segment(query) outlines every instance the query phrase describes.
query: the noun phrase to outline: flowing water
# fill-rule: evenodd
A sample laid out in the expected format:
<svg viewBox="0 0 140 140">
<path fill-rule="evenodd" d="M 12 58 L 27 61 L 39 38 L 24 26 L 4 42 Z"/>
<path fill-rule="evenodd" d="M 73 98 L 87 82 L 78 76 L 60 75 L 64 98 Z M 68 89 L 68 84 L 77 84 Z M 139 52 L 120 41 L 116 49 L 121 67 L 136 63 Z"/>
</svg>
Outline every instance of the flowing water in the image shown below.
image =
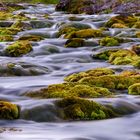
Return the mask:
<svg viewBox="0 0 140 140">
<path fill-rule="evenodd" d="M 37 21 L 29 21 L 34 27 L 34 29 L 21 32 L 15 35 L 15 39 L 23 35 L 30 35 L 30 34 L 43 36 L 45 39 L 38 42 L 33 42 L 33 51 L 30 53 L 22 57 L 15 58 L 0 56 L 0 63 L 4 65 L 5 64 L 11 62 L 16 64 L 17 70 L 19 70 L 20 76 L 6 77 L 0 77 L 0 99 L 2 99 L 10 101 L 21 106 L 21 117 L 19 120 L 9 121 L 0 120 L 0 140 L 18 140 L 16 139 L 25 140 L 140 140 L 140 98 L 135 96 L 128 95 L 126 91 L 118 91 L 117 97 L 112 99 L 109 98 L 93 99 L 99 102 L 104 103 L 111 104 L 117 107 L 123 106 L 129 111 L 135 112 L 136 113 L 119 118 L 97 121 L 88 121 L 66 122 L 60 118 L 54 103 L 55 99 L 32 99 L 27 97 L 21 96 L 25 91 L 33 90 L 45 87 L 51 84 L 63 82 L 63 78 L 67 75 L 77 72 L 99 67 L 107 67 L 112 68 L 117 71 L 128 69 L 133 69 L 133 67 L 128 65 L 126 66 L 114 66 L 104 61 L 94 60 L 91 55 L 98 52 L 104 48 L 97 46 L 96 39 L 89 39 L 87 42 L 87 46 L 80 48 L 65 48 L 64 45 L 66 40 L 62 37 L 58 38 L 56 33 L 60 27 L 66 24 L 80 24 L 88 26 L 95 29 L 101 27 L 110 17 L 114 16 L 113 14 L 107 15 L 72 15 L 60 12 L 55 12 L 55 5 L 50 5 L 46 6 L 41 4 L 37 5 L 31 5 L 23 4 L 27 9 L 15 12 L 16 15 L 19 12 L 24 12 L 28 17 L 37 18 Z M 124 43 L 119 47 L 128 48 L 140 42 L 140 40 L 133 37 L 135 29 L 109 29 L 106 34 L 124 37 L 131 39 L 128 43 Z M 77 16 L 83 20 L 80 21 L 70 21 L 68 17 Z M 29 70 L 34 69 L 38 74 L 35 76 L 31 76 Z M 9 43 L 0 43 L 0 51 L 2 52 L 4 47 Z M 49 14 L 49 18 L 45 19 L 43 14 Z"/>
</svg>

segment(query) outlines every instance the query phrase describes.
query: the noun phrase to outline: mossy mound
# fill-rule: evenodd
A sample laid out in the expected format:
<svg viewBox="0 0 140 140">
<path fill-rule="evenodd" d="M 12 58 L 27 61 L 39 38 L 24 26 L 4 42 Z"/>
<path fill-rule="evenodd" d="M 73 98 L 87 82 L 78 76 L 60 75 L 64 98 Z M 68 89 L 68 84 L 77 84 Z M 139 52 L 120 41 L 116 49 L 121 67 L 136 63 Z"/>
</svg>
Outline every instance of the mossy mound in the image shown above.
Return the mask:
<svg viewBox="0 0 140 140">
<path fill-rule="evenodd" d="M 22 40 L 35 41 L 40 41 L 44 39 L 43 37 L 35 35 L 30 35 L 26 36 L 23 36 L 18 39 L 18 40 Z"/>
<path fill-rule="evenodd" d="M 73 39 L 68 39 L 65 44 L 65 47 L 70 47 L 75 48 L 84 46 L 84 40 L 79 38 L 71 38 Z"/>
<path fill-rule="evenodd" d="M 140 83 L 138 83 L 131 85 L 128 89 L 128 93 L 134 95 L 140 95 Z"/>
<path fill-rule="evenodd" d="M 116 24 L 119 25 L 117 24 L 122 25 L 119 27 L 123 28 L 122 27 L 126 28 L 127 26 L 129 28 L 130 26 L 130 28 L 134 26 L 137 21 L 139 21 L 139 18 L 135 16 L 131 15 L 126 16 L 128 15 L 119 15 L 114 17 L 113 17 L 104 25 L 107 27 L 111 27 L 112 28 L 116 26 Z"/>
<path fill-rule="evenodd" d="M 32 47 L 29 41 L 17 41 L 7 47 L 5 50 L 5 54 L 12 57 L 18 57 L 28 53 L 31 51 L 32 51 Z"/>
<path fill-rule="evenodd" d="M 72 38 L 90 38 L 103 37 L 104 36 L 101 30 L 91 29 L 83 29 L 85 30 L 74 31 L 67 35 L 65 38 L 71 39 Z"/>
<path fill-rule="evenodd" d="M 0 35 L 0 42 L 11 41 L 13 41 L 13 37 L 10 35 Z"/>
<path fill-rule="evenodd" d="M 40 90 L 36 91 L 30 92 L 25 93 L 26 96 L 37 98 L 56 98 L 73 97 L 77 97 L 90 98 L 105 97 L 109 96 L 108 97 L 112 95 L 112 94 L 109 90 L 105 88 L 101 88 L 93 86 L 91 86 L 75 83 L 64 83 L 60 84 L 56 84 L 48 86 L 48 88 L 44 88 Z"/>
<path fill-rule="evenodd" d="M 9 102 L 4 101 L 0 101 L 0 119 L 5 119 L 9 120 L 18 119 L 19 117 L 20 111 L 19 106 L 16 105 Z"/>
<path fill-rule="evenodd" d="M 111 118 L 119 116 L 114 110 L 116 110 L 112 108 L 114 107 L 111 108 L 110 106 L 110 108 L 93 101 L 91 101 L 79 98 L 72 97 L 66 98 L 65 98 L 61 100 L 57 101 L 56 100 L 56 105 L 60 108 L 62 109 L 63 114 L 63 118 L 66 120 L 99 120 Z"/>
<path fill-rule="evenodd" d="M 92 76 L 95 77 L 106 75 L 111 75 L 115 73 L 112 69 L 106 68 L 95 68 L 97 69 L 93 69 L 83 72 L 81 72 L 74 74 L 71 75 L 66 77 L 65 78 L 64 80 L 68 82 L 76 82 L 83 78 Z"/>
<path fill-rule="evenodd" d="M 119 44 L 120 43 L 118 38 L 112 37 L 104 37 L 106 38 L 102 38 L 100 41 L 100 46 L 118 46 Z"/>
</svg>

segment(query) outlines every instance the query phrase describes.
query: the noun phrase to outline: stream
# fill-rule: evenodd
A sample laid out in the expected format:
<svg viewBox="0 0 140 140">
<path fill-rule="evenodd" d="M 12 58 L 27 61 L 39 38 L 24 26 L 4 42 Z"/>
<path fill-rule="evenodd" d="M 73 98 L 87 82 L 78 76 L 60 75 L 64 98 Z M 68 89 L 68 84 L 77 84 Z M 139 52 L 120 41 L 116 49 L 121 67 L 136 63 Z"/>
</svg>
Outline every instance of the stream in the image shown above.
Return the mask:
<svg viewBox="0 0 140 140">
<path fill-rule="evenodd" d="M 97 60 L 92 58 L 93 54 L 100 51 L 104 48 L 96 45 L 96 39 L 91 39 L 87 40 L 87 46 L 79 48 L 65 48 L 64 45 L 66 41 L 62 36 L 58 38 L 57 33 L 60 27 L 66 24 L 79 24 L 88 26 L 94 29 L 101 27 L 110 17 L 115 16 L 114 14 L 96 15 L 74 15 L 61 12 L 55 12 L 55 5 L 46 5 L 40 4 L 36 5 L 22 4 L 26 9 L 17 11 L 15 13 L 23 12 L 28 17 L 37 19 L 38 20 L 24 21 L 34 25 L 33 29 L 20 32 L 13 37 L 16 39 L 24 35 L 41 35 L 46 39 L 36 42 L 32 42 L 33 47 L 33 51 L 28 54 L 21 57 L 12 57 L 0 56 L 0 62 L 3 66 L 7 63 L 15 63 L 18 70 L 22 71 L 25 75 L 15 76 L 10 76 L 0 77 L 0 98 L 21 106 L 21 115 L 20 119 L 11 121 L 4 120 L 0 120 L 0 140 L 18 140 L 16 139 L 25 140 L 140 140 L 140 96 L 127 95 L 127 91 L 119 91 L 115 98 L 104 98 L 92 99 L 99 102 L 111 104 L 115 106 L 122 106 L 135 113 L 121 117 L 112 119 L 96 121 L 72 121 L 68 122 L 60 119 L 54 104 L 55 99 L 34 99 L 20 95 L 27 91 L 39 89 L 55 83 L 62 83 L 64 77 L 70 74 L 95 68 L 102 67 L 106 67 L 111 68 L 117 71 L 134 69 L 133 67 L 128 65 L 122 66 L 118 66 L 112 65 L 106 61 Z M 136 29 L 127 29 L 109 29 L 106 34 L 130 39 L 129 43 L 124 43 L 119 46 L 121 48 L 128 48 L 135 44 L 139 43 L 140 39 L 132 37 Z M 0 42 L 0 51 L 2 52 L 4 47 L 11 42 Z M 70 21 L 69 17 L 75 16 L 82 19 L 81 21 Z M 33 69 L 39 74 L 34 76 L 30 76 L 29 69 Z M 50 14 L 48 19 L 43 18 L 45 14 Z M 6 21 L 10 23 L 15 21 Z M 2 129 L 6 129 L 5 130 L 1 132 Z"/>
</svg>

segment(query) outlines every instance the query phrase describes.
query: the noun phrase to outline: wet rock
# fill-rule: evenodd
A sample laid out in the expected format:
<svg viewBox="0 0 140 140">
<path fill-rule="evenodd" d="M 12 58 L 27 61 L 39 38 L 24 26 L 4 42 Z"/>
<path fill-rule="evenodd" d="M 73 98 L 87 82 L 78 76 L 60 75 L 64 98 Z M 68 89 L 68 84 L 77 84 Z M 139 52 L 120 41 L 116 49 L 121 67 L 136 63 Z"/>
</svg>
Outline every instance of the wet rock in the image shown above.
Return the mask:
<svg viewBox="0 0 140 140">
<path fill-rule="evenodd" d="M 1 101 L 0 102 L 0 119 L 4 119 L 11 120 L 18 119 L 20 115 L 20 110 L 19 106 L 16 105 L 9 102 Z"/>
<path fill-rule="evenodd" d="M 56 10 L 61 11 L 66 11 L 70 13 L 76 14 L 83 13 L 89 14 L 102 13 L 108 13 L 112 12 L 119 13 L 136 13 L 140 11 L 140 5 L 138 1 L 136 0 L 129 1 L 125 0 L 122 1 L 118 0 L 98 0 L 100 1 L 92 0 L 60 0 L 56 7 Z"/>
</svg>

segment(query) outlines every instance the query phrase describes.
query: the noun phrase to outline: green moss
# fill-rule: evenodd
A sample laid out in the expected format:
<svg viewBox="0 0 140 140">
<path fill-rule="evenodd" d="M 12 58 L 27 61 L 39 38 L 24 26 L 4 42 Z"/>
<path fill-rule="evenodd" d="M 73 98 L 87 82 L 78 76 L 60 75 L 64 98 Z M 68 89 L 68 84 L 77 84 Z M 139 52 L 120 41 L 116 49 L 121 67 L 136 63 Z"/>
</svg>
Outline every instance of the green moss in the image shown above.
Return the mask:
<svg viewBox="0 0 140 140">
<path fill-rule="evenodd" d="M 112 69 L 106 68 L 95 68 L 97 69 L 92 69 L 87 71 L 74 74 L 71 75 L 66 77 L 65 78 L 64 80 L 68 82 L 76 82 L 83 78 L 92 76 L 95 77 L 101 76 L 104 75 L 111 75 L 115 73 Z"/>
<path fill-rule="evenodd" d="M 0 42 L 9 41 L 13 41 L 13 37 L 10 35 L 0 35 Z"/>
<path fill-rule="evenodd" d="M 6 119 L 11 120 L 20 118 L 19 117 L 20 111 L 19 112 L 19 107 L 16 105 L 9 102 L 1 101 L 0 102 L 0 119 Z"/>
<path fill-rule="evenodd" d="M 119 42 L 117 38 L 113 37 L 104 37 L 106 38 L 102 38 L 100 41 L 100 45 L 103 46 L 118 46 L 119 44 Z"/>
<path fill-rule="evenodd" d="M 101 88 L 93 86 L 84 85 L 76 83 L 63 83 L 61 84 L 56 84 L 48 86 L 48 88 L 45 88 L 38 91 L 36 91 L 25 93 L 26 96 L 40 98 L 56 98 L 73 97 L 78 97 L 91 98 L 104 97 L 111 96 L 112 94 L 109 90 L 105 88 Z"/>
<path fill-rule="evenodd" d="M 128 93 L 134 95 L 140 95 L 140 83 L 136 83 L 132 85 L 128 88 Z"/>
<path fill-rule="evenodd" d="M 72 32 L 68 35 L 67 36 L 66 38 L 70 39 L 73 38 L 89 38 L 102 37 L 103 35 L 101 30 L 89 29 L 83 29 L 85 30 L 81 30 Z"/>
<path fill-rule="evenodd" d="M 65 44 L 65 47 L 74 47 L 72 48 L 80 47 L 84 46 L 84 40 L 79 38 L 75 38 L 71 39 L 68 39 Z"/>
<path fill-rule="evenodd" d="M 14 57 L 18 57 L 28 53 L 31 51 L 32 51 L 32 47 L 29 41 L 16 41 L 16 42 L 7 47 L 5 50 L 6 55 Z"/>
<path fill-rule="evenodd" d="M 19 40 L 23 40 L 34 41 L 40 41 L 44 39 L 43 37 L 35 35 L 30 35 L 26 36 L 23 36 L 19 38 Z"/>
<path fill-rule="evenodd" d="M 63 110 L 63 118 L 67 120 L 98 120 L 111 118 L 119 116 L 114 110 L 110 108 L 93 101 L 91 101 L 79 98 L 71 97 L 63 99 L 62 100 L 56 101 L 56 105 Z"/>
</svg>

